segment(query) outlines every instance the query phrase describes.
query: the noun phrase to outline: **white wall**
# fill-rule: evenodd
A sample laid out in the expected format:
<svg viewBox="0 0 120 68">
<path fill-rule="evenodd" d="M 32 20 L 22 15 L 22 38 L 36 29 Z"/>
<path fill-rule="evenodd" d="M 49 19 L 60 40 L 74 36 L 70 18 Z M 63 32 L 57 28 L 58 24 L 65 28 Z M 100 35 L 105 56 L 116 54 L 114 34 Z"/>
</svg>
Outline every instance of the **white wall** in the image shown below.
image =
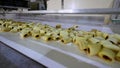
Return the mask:
<svg viewBox="0 0 120 68">
<path fill-rule="evenodd" d="M 65 1 L 65 5 L 64 8 L 67 9 L 81 9 L 94 8 L 110 8 L 113 2 L 113 0 L 63 0 Z"/>
<path fill-rule="evenodd" d="M 112 7 L 112 4 L 114 0 L 64 0 L 64 8 L 67 9 L 79 9 L 92 8 L 108 8 Z M 50 0 L 47 2 L 48 6 L 48 10 L 57 10 L 61 9 L 61 0 Z"/>
<path fill-rule="evenodd" d="M 37 0 L 30 0 L 30 2 L 35 2 Z"/>
<path fill-rule="evenodd" d="M 64 0 L 64 9 L 84 9 L 97 8 L 111 8 L 114 0 Z M 47 10 L 61 10 L 61 0 L 50 0 L 47 2 L 48 6 Z M 75 15 L 71 14 L 73 15 L 69 14 L 71 15 L 66 15 L 68 16 L 107 16 L 105 15 L 100 15 L 102 14 L 98 15 L 92 15 L 94 14 L 90 15 L 86 14 L 82 15 L 78 14 L 80 15 L 73 14 Z M 55 15 L 57 14 L 53 14 L 51 15 Z M 63 14 L 65 15 L 67 14 Z"/>
<path fill-rule="evenodd" d="M 61 8 L 61 0 L 51 0 L 47 1 L 47 10 L 60 10 Z"/>
</svg>

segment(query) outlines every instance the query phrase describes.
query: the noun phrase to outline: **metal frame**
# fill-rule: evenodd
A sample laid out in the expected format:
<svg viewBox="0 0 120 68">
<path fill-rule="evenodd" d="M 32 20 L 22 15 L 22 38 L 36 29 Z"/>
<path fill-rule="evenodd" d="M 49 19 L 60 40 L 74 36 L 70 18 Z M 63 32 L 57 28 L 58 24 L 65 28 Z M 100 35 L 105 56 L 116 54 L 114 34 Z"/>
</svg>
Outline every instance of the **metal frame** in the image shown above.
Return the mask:
<svg viewBox="0 0 120 68">
<path fill-rule="evenodd" d="M 1 6 L 0 4 L 0 8 L 10 8 L 19 9 L 17 8 L 26 9 L 30 9 L 28 8 L 23 7 L 19 7 L 9 6 Z"/>
<path fill-rule="evenodd" d="M 61 9 L 64 9 L 64 0 L 61 0 Z"/>
<path fill-rule="evenodd" d="M 18 13 L 27 14 L 120 14 L 120 8 L 101 8 L 99 9 L 75 9 L 65 10 L 51 11 L 42 10 L 38 11 L 18 11 L 10 12 L 6 11 L 8 12 L 4 11 L 1 11 L 0 13 L 3 14 L 3 13 L 10 14 L 20 14 Z"/>
<path fill-rule="evenodd" d="M 115 0 L 113 6 L 113 8 L 120 9 L 120 0 Z M 112 21 L 113 20 L 117 20 L 119 15 L 117 14 L 115 14 L 111 16 Z"/>
</svg>

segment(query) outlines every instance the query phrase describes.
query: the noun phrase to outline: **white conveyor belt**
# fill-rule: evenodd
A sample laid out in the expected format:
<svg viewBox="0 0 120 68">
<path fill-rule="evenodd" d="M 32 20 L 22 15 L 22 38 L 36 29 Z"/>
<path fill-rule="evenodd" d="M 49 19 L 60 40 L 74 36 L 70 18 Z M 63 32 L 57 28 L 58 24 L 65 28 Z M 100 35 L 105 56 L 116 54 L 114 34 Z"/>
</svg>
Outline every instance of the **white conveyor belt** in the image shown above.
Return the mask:
<svg viewBox="0 0 120 68">
<path fill-rule="evenodd" d="M 61 43 L 58 41 L 54 41 L 46 42 L 40 39 L 41 40 L 35 40 L 30 37 L 29 38 L 21 39 L 18 33 L 1 32 L 0 33 L 0 41 L 4 42 L 4 43 L 18 51 L 34 60 L 50 68 L 67 68 L 65 67 L 72 68 L 80 68 L 78 67 L 87 68 L 97 68 L 95 67 L 104 68 L 112 68 L 110 67 L 118 68 L 120 67 L 120 63 L 116 62 L 108 64 L 104 62 L 104 61 L 99 58 L 95 56 L 88 56 L 85 54 L 79 51 L 79 50 L 76 46 L 71 43 L 66 45 Z M 99 30 L 103 29 L 101 30 L 105 32 L 108 31 L 109 33 L 113 33 L 112 32 L 109 28 L 105 27 L 100 28 L 100 27 L 81 26 L 80 29 L 81 29 L 85 30 L 89 28 L 90 29 L 95 28 Z M 53 25 L 54 26 L 55 24 L 54 23 L 52 24 L 50 22 L 49 25 Z M 70 26 L 73 24 L 69 24 L 68 26 L 67 24 L 67 27 Z M 48 24 L 48 23 L 43 22 L 45 23 L 43 24 Z M 65 28 L 64 24 L 62 24 Z"/>
</svg>

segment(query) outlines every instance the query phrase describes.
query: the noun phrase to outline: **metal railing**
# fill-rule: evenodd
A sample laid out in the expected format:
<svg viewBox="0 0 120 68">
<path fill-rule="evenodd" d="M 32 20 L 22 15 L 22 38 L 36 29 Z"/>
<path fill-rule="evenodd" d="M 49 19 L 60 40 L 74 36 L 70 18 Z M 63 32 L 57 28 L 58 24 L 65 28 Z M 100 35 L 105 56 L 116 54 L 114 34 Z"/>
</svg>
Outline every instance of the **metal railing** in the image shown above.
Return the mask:
<svg viewBox="0 0 120 68">
<path fill-rule="evenodd" d="M 39 10 L 35 11 L 6 11 L 8 12 L 4 11 L 1 11 L 0 14 L 6 13 L 7 14 L 16 14 L 20 13 L 27 14 L 120 14 L 120 9 L 116 8 L 101 8 L 97 9 L 69 9 L 67 10 L 68 9 L 64 10 L 53 11 L 55 10 L 49 11 L 43 10 L 37 11 Z"/>
</svg>

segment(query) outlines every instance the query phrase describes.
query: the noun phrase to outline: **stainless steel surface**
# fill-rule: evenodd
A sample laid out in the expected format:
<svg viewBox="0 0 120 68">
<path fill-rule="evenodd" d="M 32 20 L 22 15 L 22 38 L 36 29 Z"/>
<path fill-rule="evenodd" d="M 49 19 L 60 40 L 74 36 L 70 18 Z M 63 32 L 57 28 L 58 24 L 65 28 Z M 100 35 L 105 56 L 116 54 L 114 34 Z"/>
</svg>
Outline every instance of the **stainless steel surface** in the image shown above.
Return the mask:
<svg viewBox="0 0 120 68">
<path fill-rule="evenodd" d="M 114 8 L 103 8 L 101 9 L 69 9 L 67 10 L 68 9 L 64 10 L 53 11 L 55 10 L 51 11 L 42 10 L 40 11 L 21 11 L 7 12 L 0 12 L 1 13 L 15 14 L 21 13 L 28 14 L 120 14 L 120 9 L 116 8 L 118 9 Z"/>
<path fill-rule="evenodd" d="M 1 6 L 0 4 L 0 8 L 12 8 L 16 9 L 20 8 L 24 8 L 26 7 L 21 7 L 9 6 Z M 25 8 L 28 9 L 30 8 Z"/>
</svg>

